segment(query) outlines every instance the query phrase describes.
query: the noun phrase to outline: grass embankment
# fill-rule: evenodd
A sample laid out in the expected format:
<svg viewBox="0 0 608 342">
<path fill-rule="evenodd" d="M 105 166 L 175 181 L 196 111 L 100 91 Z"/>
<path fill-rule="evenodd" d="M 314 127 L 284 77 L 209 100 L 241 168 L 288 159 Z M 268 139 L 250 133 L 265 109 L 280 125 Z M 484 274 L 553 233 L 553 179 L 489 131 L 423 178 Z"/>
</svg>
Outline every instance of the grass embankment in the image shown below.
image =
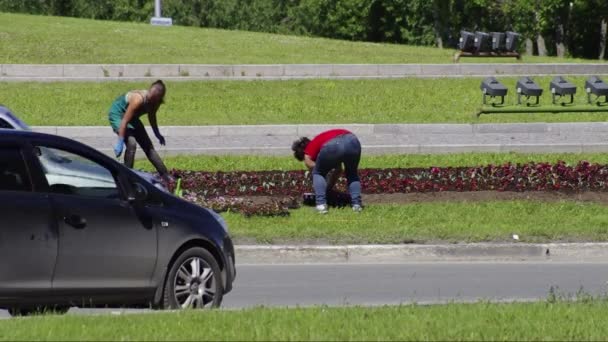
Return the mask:
<svg viewBox="0 0 608 342">
<path fill-rule="evenodd" d="M 178 82 L 168 83 L 167 102 L 159 111 L 159 122 L 160 126 L 200 125 L 316 124 L 383 123 L 468 123 L 533 122 L 580 122 L 608 120 L 608 113 L 568 113 L 504 114 L 482 115 L 479 119 L 474 115 L 481 106 L 480 78 L 457 78 L 453 79 L 329 80 L 261 81 L 250 82 L 246 81 Z M 106 83 L 69 83 L 0 83 L 0 101 L 31 125 L 57 125 L 62 126 L 85 125 L 108 125 L 107 113 L 111 103 L 118 95 L 132 89 L 147 87 L 147 83 L 114 82 Z M 500 78 L 511 89 L 507 101 L 512 103 L 516 101 L 515 86 L 516 78 Z M 549 85 L 550 77 L 538 77 L 536 81 L 546 89 Z M 580 87 L 584 85 L 584 77 L 574 77 L 569 79 Z M 544 105 L 550 105 L 551 95 L 547 92 L 541 99 Z M 577 94 L 576 103 L 583 104 L 586 100 L 585 94 Z"/>
<path fill-rule="evenodd" d="M 35 64 L 62 64 L 66 63 L 87 64 L 157 63 L 162 64 L 221 64 L 354 63 L 451 63 L 454 50 L 391 44 L 381 44 L 237 31 L 175 26 L 169 28 L 152 26 L 147 23 L 131 23 L 69 18 L 0 13 L 0 39 L 2 50 L 0 63 Z M 553 57 L 525 57 L 524 62 L 597 62 L 578 59 L 560 59 Z M 463 58 L 462 62 L 516 63 L 514 58 L 504 58 L 469 59 Z"/>
<path fill-rule="evenodd" d="M 439 305 L 433 306 L 407 306 L 372 308 L 319 308 L 273 309 L 261 308 L 238 311 L 185 312 L 119 316 L 44 316 L 22 319 L 13 319 L 0 322 L 0 340 L 70 340 L 87 341 L 110 340 L 247 340 L 265 341 L 288 340 L 300 341 L 351 340 L 363 341 L 374 340 L 539 340 L 605 340 L 608 336 L 608 327 L 605 323 L 605 313 L 608 309 L 608 303 L 605 299 L 577 302 L 492 304 L 488 303 Z"/>
</svg>

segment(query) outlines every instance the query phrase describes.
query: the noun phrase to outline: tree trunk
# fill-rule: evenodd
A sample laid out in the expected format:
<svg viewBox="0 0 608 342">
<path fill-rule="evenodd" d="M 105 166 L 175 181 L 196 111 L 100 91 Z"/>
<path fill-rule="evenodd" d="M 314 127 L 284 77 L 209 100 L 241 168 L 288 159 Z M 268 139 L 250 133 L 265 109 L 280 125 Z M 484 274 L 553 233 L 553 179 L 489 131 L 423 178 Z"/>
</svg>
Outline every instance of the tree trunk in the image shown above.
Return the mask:
<svg viewBox="0 0 608 342">
<path fill-rule="evenodd" d="M 599 55 L 599 60 L 603 60 L 605 56 L 606 46 L 608 31 L 608 22 L 606 17 L 603 17 L 601 23 L 600 43 L 599 46 L 600 50 Z"/>
<path fill-rule="evenodd" d="M 567 48 L 565 44 L 564 43 L 565 32 L 564 31 L 564 27 L 563 23 L 560 22 L 557 26 L 556 31 L 556 49 L 557 55 L 559 58 L 563 58 L 566 56 L 567 52 Z"/>
<path fill-rule="evenodd" d="M 436 38 L 436 42 L 437 46 L 439 49 L 443 49 L 443 41 L 440 35 L 437 35 Z"/>
<path fill-rule="evenodd" d="M 444 0 L 433 0 L 433 9 L 434 25 L 433 30 L 434 28 L 435 40 L 438 48 L 443 49 L 443 45 L 442 32 L 443 34 L 442 12 L 443 12 L 441 7 Z"/>
<path fill-rule="evenodd" d="M 545 41 L 542 35 L 541 30 L 538 26 L 541 21 L 540 13 L 539 9 L 540 1 L 538 0 L 536 3 L 535 21 L 535 25 L 537 28 L 537 36 L 536 41 L 537 39 L 538 56 L 545 56 L 547 55 L 547 51 Z"/>
<path fill-rule="evenodd" d="M 537 37 L 537 44 L 538 52 L 538 56 L 547 56 L 547 51 L 545 41 L 542 35 L 542 34 L 539 33 Z"/>
<path fill-rule="evenodd" d="M 528 56 L 532 56 L 534 52 L 534 46 L 533 42 L 530 38 L 526 38 L 525 42 L 526 50 L 525 49 L 527 57 Z"/>
</svg>

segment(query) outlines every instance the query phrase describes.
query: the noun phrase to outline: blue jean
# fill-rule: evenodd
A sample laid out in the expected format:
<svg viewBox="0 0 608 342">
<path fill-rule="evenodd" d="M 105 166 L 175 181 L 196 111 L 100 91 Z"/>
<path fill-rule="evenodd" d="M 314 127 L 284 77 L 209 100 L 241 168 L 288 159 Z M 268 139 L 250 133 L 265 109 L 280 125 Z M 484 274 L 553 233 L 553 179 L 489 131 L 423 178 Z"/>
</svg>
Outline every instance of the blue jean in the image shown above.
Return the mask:
<svg viewBox="0 0 608 342">
<path fill-rule="evenodd" d="M 339 168 L 343 163 L 352 205 L 356 204 L 361 205 L 361 186 L 358 174 L 358 169 L 361 153 L 361 146 L 359 141 L 355 135 L 351 134 L 346 134 L 337 137 L 327 142 L 321 149 L 317 157 L 313 171 L 313 184 L 317 205 L 327 204 L 326 194 L 327 192 L 327 181 L 326 177 L 331 170 Z"/>
</svg>

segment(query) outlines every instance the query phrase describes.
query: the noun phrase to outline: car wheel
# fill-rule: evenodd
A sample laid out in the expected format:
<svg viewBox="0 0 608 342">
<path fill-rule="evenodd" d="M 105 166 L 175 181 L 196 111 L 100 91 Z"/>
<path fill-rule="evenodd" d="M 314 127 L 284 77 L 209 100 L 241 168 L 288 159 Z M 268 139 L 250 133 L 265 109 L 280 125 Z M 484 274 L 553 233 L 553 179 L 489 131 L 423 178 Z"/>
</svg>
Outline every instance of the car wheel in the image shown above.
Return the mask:
<svg viewBox="0 0 608 342">
<path fill-rule="evenodd" d="M 223 288 L 221 271 L 215 258 L 206 250 L 202 248 L 191 248 L 182 253 L 172 265 L 164 285 L 163 307 L 167 309 L 197 309 L 219 307 L 221 303 L 223 295 Z"/>
</svg>

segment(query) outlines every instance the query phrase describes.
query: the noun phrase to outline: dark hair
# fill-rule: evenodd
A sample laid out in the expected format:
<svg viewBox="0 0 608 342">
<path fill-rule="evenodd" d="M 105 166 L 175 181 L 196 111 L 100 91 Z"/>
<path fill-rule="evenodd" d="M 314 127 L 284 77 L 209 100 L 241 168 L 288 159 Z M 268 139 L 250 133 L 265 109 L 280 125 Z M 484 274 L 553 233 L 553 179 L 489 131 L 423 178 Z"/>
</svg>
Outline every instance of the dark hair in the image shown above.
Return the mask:
<svg viewBox="0 0 608 342">
<path fill-rule="evenodd" d="M 166 87 L 163 81 L 162 80 L 158 80 L 154 82 L 153 82 L 150 87 L 159 86 L 164 90 L 162 91 L 166 91 Z"/>
<path fill-rule="evenodd" d="M 310 142 L 310 139 L 306 137 L 301 137 L 301 138 L 293 142 L 292 146 L 291 148 L 294 153 L 294 156 L 297 160 L 302 161 L 304 160 L 304 152 L 306 148 Z"/>
<path fill-rule="evenodd" d="M 163 95 L 161 99 L 161 104 L 164 103 L 164 97 L 166 93 L 166 87 L 163 81 L 161 80 L 157 80 L 151 84 L 150 88 L 156 87 L 160 87 L 162 90 Z"/>
</svg>

